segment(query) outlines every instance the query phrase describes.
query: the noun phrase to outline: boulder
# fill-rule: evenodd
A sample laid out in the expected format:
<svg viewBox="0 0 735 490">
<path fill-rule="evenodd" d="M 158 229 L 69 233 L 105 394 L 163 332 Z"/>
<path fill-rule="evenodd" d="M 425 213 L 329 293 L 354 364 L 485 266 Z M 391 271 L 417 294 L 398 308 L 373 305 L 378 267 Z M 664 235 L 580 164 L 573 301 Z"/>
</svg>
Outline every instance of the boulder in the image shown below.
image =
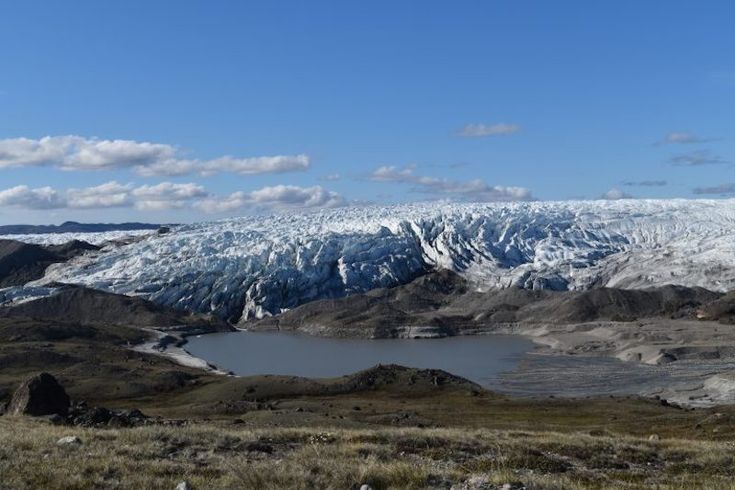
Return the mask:
<svg viewBox="0 0 735 490">
<path fill-rule="evenodd" d="M 526 486 L 521 482 L 509 482 L 511 483 L 506 483 L 502 485 L 501 489 L 504 490 L 521 490 L 526 489 Z"/>
<path fill-rule="evenodd" d="M 82 443 L 81 439 L 79 437 L 75 436 L 66 436 L 61 438 L 57 441 L 57 445 L 62 446 L 72 446 L 81 445 Z"/>
<path fill-rule="evenodd" d="M 13 395 L 7 409 L 7 415 L 23 415 L 38 416 L 58 414 L 66 415 L 69 409 L 70 401 L 68 395 L 53 375 L 44 372 L 34 376 L 23 382 Z"/>
<path fill-rule="evenodd" d="M 75 416 L 73 420 L 74 425 L 85 426 L 91 427 L 108 423 L 113 418 L 113 413 L 109 410 L 103 407 L 94 407 L 85 411 L 85 412 Z"/>
<path fill-rule="evenodd" d="M 148 417 L 138 409 L 117 411 L 112 410 L 102 407 L 90 407 L 85 403 L 78 403 L 69 409 L 68 416 L 65 418 L 70 425 L 89 427 L 129 427 L 146 424 Z"/>
</svg>

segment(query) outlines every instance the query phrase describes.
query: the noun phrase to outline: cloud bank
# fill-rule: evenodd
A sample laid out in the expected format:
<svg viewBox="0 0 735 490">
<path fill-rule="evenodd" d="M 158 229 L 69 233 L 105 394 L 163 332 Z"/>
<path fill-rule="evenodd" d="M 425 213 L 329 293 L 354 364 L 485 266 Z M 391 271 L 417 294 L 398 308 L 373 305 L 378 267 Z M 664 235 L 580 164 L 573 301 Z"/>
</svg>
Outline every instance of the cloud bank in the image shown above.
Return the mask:
<svg viewBox="0 0 735 490">
<path fill-rule="evenodd" d="M 65 201 L 63 197 L 59 195 L 57 191 L 50 187 L 44 187 L 32 189 L 25 185 L 21 185 L 0 191 L 0 206 L 4 206 L 35 210 L 56 209 L 66 207 Z"/>
<path fill-rule="evenodd" d="M 490 125 L 480 124 L 469 124 L 465 126 L 460 130 L 459 134 L 465 137 L 473 138 L 495 136 L 510 135 L 520 131 L 521 127 L 516 124 L 499 123 Z"/>
<path fill-rule="evenodd" d="M 609 200 L 632 199 L 633 196 L 624 192 L 616 188 L 612 188 L 599 197 L 602 199 Z"/>
<path fill-rule="evenodd" d="M 144 211 L 160 211 L 190 207 L 209 213 L 218 213 L 249 209 L 309 209 L 344 206 L 348 203 L 341 195 L 318 186 L 304 187 L 284 185 L 270 186 L 248 192 L 236 192 L 224 197 L 218 197 L 207 192 L 204 187 L 193 183 L 184 184 L 165 182 L 155 185 L 146 185 L 138 186 L 111 181 L 100 185 L 83 188 L 71 188 L 59 191 L 50 187 L 32 188 L 22 185 L 0 191 L 0 207 L 31 210 L 133 208 Z"/>
<path fill-rule="evenodd" d="M 675 156 L 670 159 L 670 163 L 679 166 L 698 166 L 709 165 L 724 164 L 728 162 L 715 154 L 705 150 L 701 150 Z"/>
<path fill-rule="evenodd" d="M 413 191 L 438 195 L 458 197 L 465 200 L 482 201 L 526 201 L 534 199 L 530 190 L 524 187 L 490 185 L 479 179 L 464 181 L 457 181 L 440 178 L 421 176 L 415 174 L 416 166 L 410 165 L 405 167 L 387 166 L 381 166 L 372 172 L 366 179 L 375 182 L 409 183 L 413 185 Z"/>
<path fill-rule="evenodd" d="M 714 140 L 707 138 L 702 138 L 694 134 L 689 132 L 671 132 L 667 134 L 659 144 L 695 144 L 709 142 Z"/>
<path fill-rule="evenodd" d="M 339 194 L 325 189 L 320 186 L 306 187 L 287 185 L 279 185 L 266 187 L 250 192 L 235 192 L 223 198 L 212 198 L 199 201 L 194 205 L 199 209 L 208 213 L 220 213 L 248 209 L 306 209 L 339 207 L 347 204 L 346 200 Z"/>
<path fill-rule="evenodd" d="M 735 183 L 727 183 L 715 186 L 709 187 L 697 187 L 692 190 L 693 193 L 699 195 L 731 195 L 735 194 Z"/>
<path fill-rule="evenodd" d="M 78 170 L 108 170 L 129 168 L 144 176 L 176 176 L 192 174 L 209 175 L 225 172 L 247 175 L 301 171 L 308 169 L 310 165 L 309 157 L 303 154 L 297 155 L 284 155 L 241 158 L 227 156 L 206 160 L 184 158 L 180 150 L 170 145 L 129 140 L 105 140 L 75 136 L 49 136 L 38 139 L 20 138 L 0 139 L 0 168 L 39 166 L 50 166 L 69 171 Z"/>
<path fill-rule="evenodd" d="M 668 185 L 668 182 L 665 180 L 644 180 L 642 181 L 623 181 L 621 185 L 628 186 L 654 187 L 660 187 Z"/>
<path fill-rule="evenodd" d="M 62 191 L 58 191 L 50 187 L 32 188 L 22 185 L 0 191 L 0 206 L 31 210 L 66 209 L 99 209 L 123 207 L 134 207 L 141 210 L 165 210 L 183 207 L 196 198 L 204 198 L 209 195 L 202 186 L 195 184 L 178 184 L 166 182 L 153 186 L 145 185 L 137 187 L 131 184 L 122 184 L 112 181 L 97 186 L 82 188 L 72 188 Z"/>
</svg>

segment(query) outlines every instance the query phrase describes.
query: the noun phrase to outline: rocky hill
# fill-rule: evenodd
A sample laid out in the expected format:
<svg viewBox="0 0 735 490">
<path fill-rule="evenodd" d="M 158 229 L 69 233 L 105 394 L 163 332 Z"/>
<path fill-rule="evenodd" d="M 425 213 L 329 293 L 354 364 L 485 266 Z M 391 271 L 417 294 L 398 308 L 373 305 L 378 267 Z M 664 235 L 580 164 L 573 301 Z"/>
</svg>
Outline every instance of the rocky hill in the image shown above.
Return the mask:
<svg viewBox="0 0 735 490">
<path fill-rule="evenodd" d="M 11 240 L 0 239 L 0 287 L 19 286 L 42 277 L 49 265 L 66 261 L 87 251 L 100 249 L 98 247 L 82 241 L 76 240 L 60 245 L 54 245 L 44 246 Z"/>
<path fill-rule="evenodd" d="M 249 329 L 262 330 L 275 329 L 298 330 L 317 335 L 357 337 L 386 337 L 405 336 L 407 327 L 431 327 L 442 335 L 450 335 L 500 324 L 522 323 L 527 324 L 567 324 L 597 321 L 629 321 L 645 318 L 694 318 L 706 311 L 711 319 L 725 318 L 735 302 L 728 296 L 701 288 L 674 286 L 632 290 L 603 288 L 581 291 L 531 290 L 519 288 L 509 288 L 480 292 L 471 287 L 467 280 L 453 272 L 445 270 L 421 277 L 406 285 L 376 290 L 343 298 L 312 302 L 276 316 L 253 321 L 247 325 Z"/>
<path fill-rule="evenodd" d="M 228 331 L 233 328 L 217 318 L 176 310 L 153 303 L 142 298 L 120 295 L 73 285 L 58 285 L 57 289 L 50 295 L 15 305 L 0 308 L 0 318 L 26 318 L 48 322 L 59 322 L 92 326 L 118 326 L 158 328 L 166 329 L 175 327 L 180 330 L 184 330 L 188 327 L 200 333 L 219 331 Z"/>
</svg>

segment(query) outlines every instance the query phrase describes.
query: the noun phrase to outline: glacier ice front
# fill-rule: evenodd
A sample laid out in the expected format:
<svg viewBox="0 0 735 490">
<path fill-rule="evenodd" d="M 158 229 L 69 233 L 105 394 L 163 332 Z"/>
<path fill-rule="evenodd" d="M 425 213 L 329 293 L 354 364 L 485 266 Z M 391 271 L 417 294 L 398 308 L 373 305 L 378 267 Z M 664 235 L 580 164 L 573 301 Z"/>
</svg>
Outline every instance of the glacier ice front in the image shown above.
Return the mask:
<svg viewBox="0 0 735 490">
<path fill-rule="evenodd" d="M 77 283 L 117 293 L 139 295 L 165 305 L 200 312 L 213 312 L 234 322 L 274 314 L 312 300 L 335 297 L 405 283 L 430 270 L 447 267 L 461 273 L 480 289 L 515 286 L 529 288 L 578 289 L 607 286 L 638 288 L 666 284 L 678 284 L 724 290 L 735 287 L 735 200 L 625 200 L 612 202 L 604 201 L 459 204 L 432 203 L 408 205 L 352 207 L 301 214 L 247 217 L 176 227 L 170 234 L 152 235 L 127 245 L 106 247 L 99 253 L 50 267 L 44 280 Z"/>
</svg>

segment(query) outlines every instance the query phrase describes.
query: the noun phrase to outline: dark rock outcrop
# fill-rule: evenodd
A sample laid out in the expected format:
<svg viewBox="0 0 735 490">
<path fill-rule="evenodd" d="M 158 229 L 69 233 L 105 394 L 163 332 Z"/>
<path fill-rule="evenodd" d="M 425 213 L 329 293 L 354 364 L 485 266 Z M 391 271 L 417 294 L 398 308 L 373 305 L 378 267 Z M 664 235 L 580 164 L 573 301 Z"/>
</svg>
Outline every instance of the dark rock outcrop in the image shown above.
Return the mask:
<svg viewBox="0 0 735 490">
<path fill-rule="evenodd" d="M 471 381 L 439 369 L 418 369 L 395 364 L 380 364 L 369 368 L 340 378 L 340 389 L 348 393 L 353 393 L 383 388 L 397 387 L 403 390 L 409 391 L 414 387 L 420 389 L 436 389 L 437 387 L 460 388 L 471 390 L 482 390 L 481 386 Z"/>
<path fill-rule="evenodd" d="M 406 327 L 420 327 L 430 329 L 438 336 L 455 335 L 464 331 L 500 324 L 523 323 L 544 323 L 567 324 L 597 321 L 630 321 L 646 318 L 693 318 L 703 311 L 716 318 L 732 318 L 735 301 L 718 293 L 701 288 L 692 288 L 673 285 L 647 289 L 634 289 L 600 288 L 582 291 L 562 291 L 510 288 L 480 292 L 472 289 L 460 275 L 444 270 L 423 276 L 408 284 L 386 289 L 379 289 L 338 299 L 321 300 L 303 305 L 278 315 L 249 323 L 247 327 L 255 330 L 262 329 L 301 330 L 312 334 L 339 337 L 369 337 L 382 338 L 406 335 Z M 710 308 L 701 309 L 710 304 L 717 305 Z"/>
<path fill-rule="evenodd" d="M 697 310 L 697 318 L 704 320 L 714 320 L 728 324 L 735 324 L 735 291 L 731 291 L 717 300 L 705 305 Z"/>
<path fill-rule="evenodd" d="M 100 247 L 81 240 L 72 240 L 63 244 L 44 246 L 47 250 L 55 254 L 60 258 L 69 259 L 88 251 L 95 251 L 100 250 Z"/>
<path fill-rule="evenodd" d="M 0 287 L 20 286 L 34 280 L 41 279 L 49 265 L 66 261 L 89 250 L 98 250 L 99 247 L 81 241 L 75 240 L 62 245 L 44 246 L 3 239 L 0 242 Z"/>
<path fill-rule="evenodd" d="M 51 374 L 43 372 L 24 381 L 13 395 L 7 409 L 7 415 L 23 415 L 38 416 L 58 414 L 67 415 L 70 404 L 70 400 L 65 390 Z"/>
<path fill-rule="evenodd" d="M 233 329 L 224 322 L 215 318 L 191 314 L 155 304 L 142 298 L 120 295 L 73 285 L 58 285 L 60 289 L 56 294 L 13 306 L 0 309 L 0 318 L 29 318 L 57 323 L 62 318 L 64 322 L 82 325 L 113 325 L 143 327 L 166 328 L 176 327 L 185 334 L 195 334 L 219 331 L 229 331 Z"/>
<path fill-rule="evenodd" d="M 64 419 L 63 423 L 70 425 L 88 427 L 130 427 L 143 425 L 149 422 L 149 418 L 139 410 L 135 409 L 128 411 L 124 410 L 120 411 L 111 410 L 103 407 L 89 407 L 83 402 L 77 404 L 70 409 L 68 416 Z"/>
</svg>

